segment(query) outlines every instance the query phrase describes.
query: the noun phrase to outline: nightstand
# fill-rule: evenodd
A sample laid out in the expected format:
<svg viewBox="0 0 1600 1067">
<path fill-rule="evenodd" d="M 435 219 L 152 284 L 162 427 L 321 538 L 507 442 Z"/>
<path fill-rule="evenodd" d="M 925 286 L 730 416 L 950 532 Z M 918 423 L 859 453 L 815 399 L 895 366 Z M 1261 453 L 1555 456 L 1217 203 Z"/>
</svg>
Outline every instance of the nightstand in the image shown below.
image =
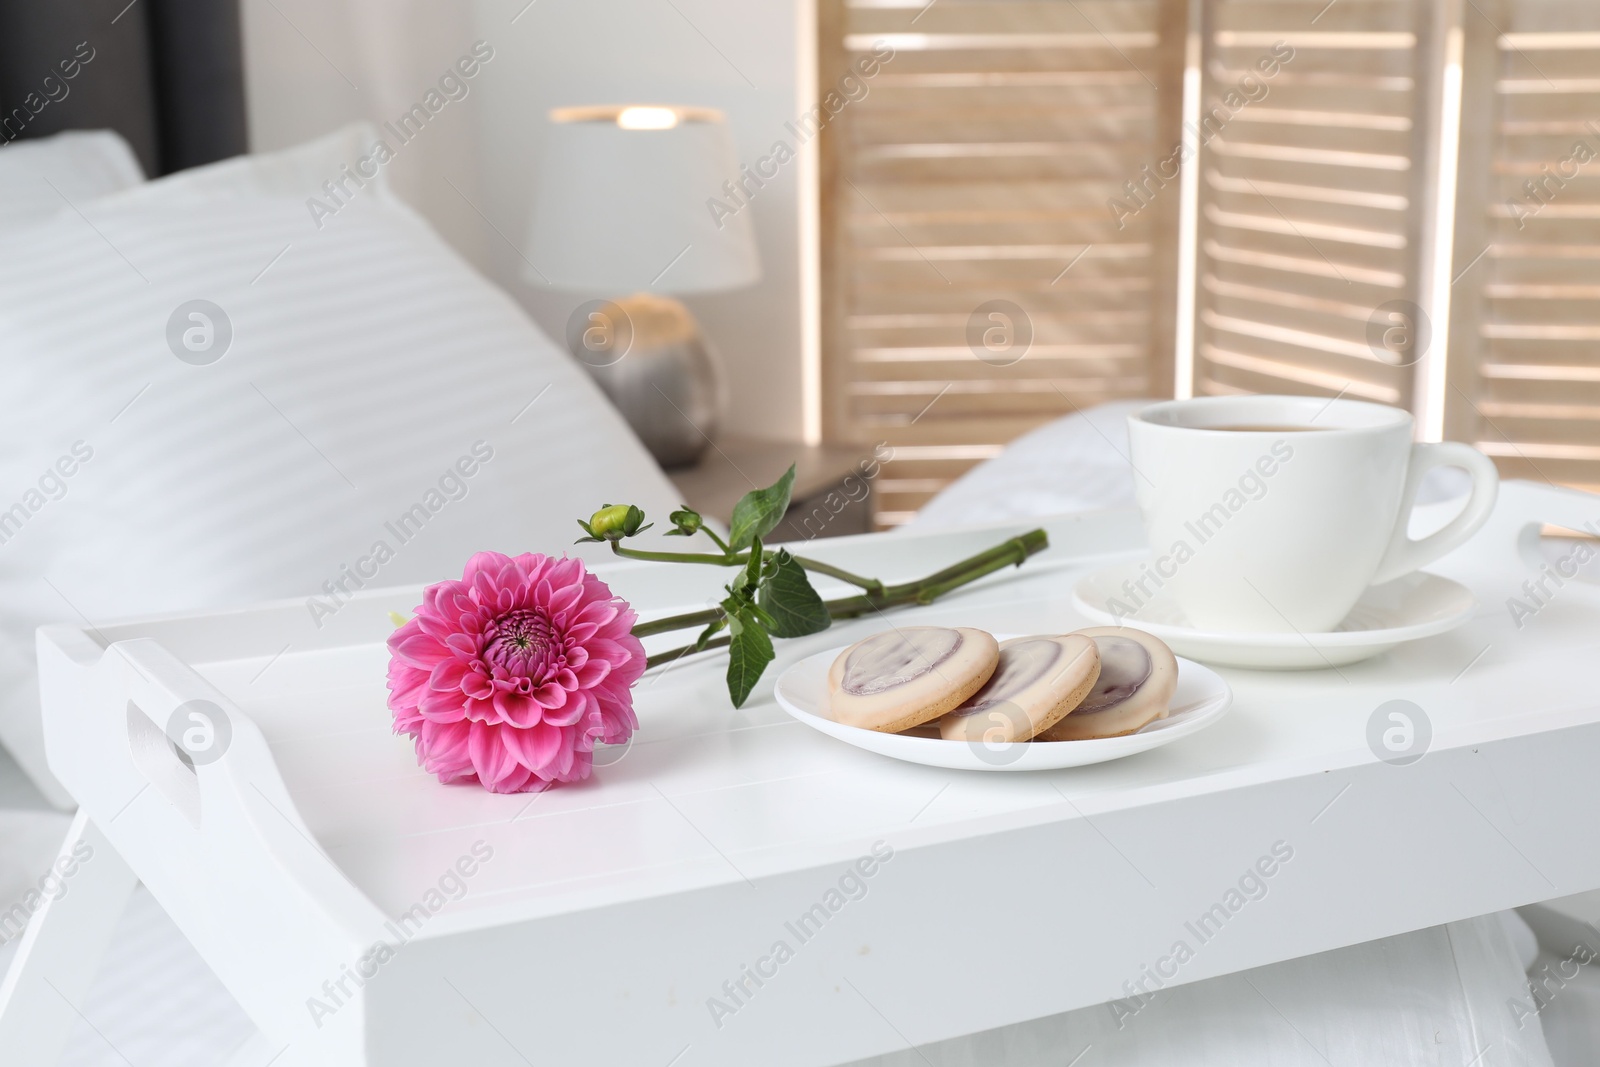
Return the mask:
<svg viewBox="0 0 1600 1067">
<path fill-rule="evenodd" d="M 872 482 L 881 472 L 881 455 L 871 446 L 808 445 L 728 436 L 716 442 L 696 465 L 666 472 L 690 507 L 726 527 L 736 503 L 747 491 L 773 484 L 793 462 L 797 472 L 788 513 L 766 541 L 773 543 L 870 532 L 873 528 Z"/>
</svg>

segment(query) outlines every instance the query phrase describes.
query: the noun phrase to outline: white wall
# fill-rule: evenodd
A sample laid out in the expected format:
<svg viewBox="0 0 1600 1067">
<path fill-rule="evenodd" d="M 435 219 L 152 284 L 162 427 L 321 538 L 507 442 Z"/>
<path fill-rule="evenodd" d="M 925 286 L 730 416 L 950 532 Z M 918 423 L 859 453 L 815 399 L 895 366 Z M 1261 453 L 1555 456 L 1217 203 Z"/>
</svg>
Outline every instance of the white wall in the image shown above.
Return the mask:
<svg viewBox="0 0 1600 1067">
<path fill-rule="evenodd" d="M 532 185 L 549 108 L 563 105 L 648 102 L 712 106 L 725 111 L 743 163 L 764 155 L 800 110 L 800 80 L 810 61 L 798 47 L 809 0 L 533 0 L 360 0 L 242 0 L 252 149 L 269 150 L 301 141 L 356 119 L 391 120 L 421 98 L 445 69 L 481 38 L 495 49 L 464 100 L 450 103 L 387 171 L 397 191 L 421 211 L 462 254 L 518 299 L 549 334 L 560 339 L 570 310 L 593 295 L 545 291 L 522 281 L 520 253 L 534 192 Z M 686 298 L 728 366 L 733 404 L 728 429 L 753 436 L 796 439 L 803 433 L 802 272 L 802 157 L 762 190 L 751 206 L 765 276 L 756 286 L 735 292 Z"/>
</svg>

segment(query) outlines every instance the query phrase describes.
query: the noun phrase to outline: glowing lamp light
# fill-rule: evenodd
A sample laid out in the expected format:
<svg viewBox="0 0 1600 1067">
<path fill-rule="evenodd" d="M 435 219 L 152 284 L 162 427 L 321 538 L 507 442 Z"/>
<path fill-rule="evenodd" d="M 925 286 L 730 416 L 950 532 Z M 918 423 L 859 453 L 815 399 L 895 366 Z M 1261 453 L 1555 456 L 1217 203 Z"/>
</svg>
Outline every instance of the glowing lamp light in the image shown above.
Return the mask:
<svg viewBox="0 0 1600 1067">
<path fill-rule="evenodd" d="M 621 128 L 631 130 L 667 130 L 677 126 L 679 119 L 676 111 L 672 108 L 648 106 L 631 106 L 622 109 L 617 115 L 616 124 Z"/>
</svg>

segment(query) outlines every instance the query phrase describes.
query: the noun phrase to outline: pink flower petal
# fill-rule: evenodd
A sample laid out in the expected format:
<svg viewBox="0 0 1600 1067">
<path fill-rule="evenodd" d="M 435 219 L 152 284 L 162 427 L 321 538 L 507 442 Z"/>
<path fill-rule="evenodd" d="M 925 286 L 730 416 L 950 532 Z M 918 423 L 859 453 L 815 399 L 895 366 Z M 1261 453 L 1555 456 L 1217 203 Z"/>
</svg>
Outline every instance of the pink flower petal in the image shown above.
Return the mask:
<svg viewBox="0 0 1600 1067">
<path fill-rule="evenodd" d="M 480 665 L 474 665 L 474 669 L 463 675 L 460 686 L 463 693 L 469 697 L 479 699 L 489 699 L 495 690 L 494 685 L 489 676 L 485 673 Z"/>
<path fill-rule="evenodd" d="M 430 671 L 435 664 L 449 655 L 448 649 L 437 640 L 419 632 L 417 632 L 389 645 L 392 655 L 416 667 Z"/>
<path fill-rule="evenodd" d="M 537 773 L 544 773 L 561 748 L 564 730 L 544 722 L 525 729 L 502 730 L 505 748 L 523 766 Z"/>
<path fill-rule="evenodd" d="M 597 629 L 613 620 L 619 613 L 619 609 L 616 603 L 609 601 L 597 601 L 585 605 L 573 620 L 574 624 L 592 625 Z"/>
<path fill-rule="evenodd" d="M 539 723 L 543 716 L 543 708 L 533 695 L 511 691 L 496 691 L 492 702 L 501 719 L 510 726 L 516 728 L 529 728 Z"/>
<path fill-rule="evenodd" d="M 474 554 L 468 561 L 464 569 L 462 582 L 472 584 L 479 575 L 485 573 L 496 575 L 512 562 L 510 557 L 498 552 L 485 551 Z"/>
<path fill-rule="evenodd" d="M 611 663 L 601 657 L 589 661 L 575 672 L 578 686 L 587 689 L 597 686 L 604 681 L 613 669 Z"/>
<path fill-rule="evenodd" d="M 567 727 L 576 726 L 584 720 L 594 706 L 593 699 L 589 694 L 580 691 L 571 694 L 565 704 L 558 708 L 547 708 L 543 714 L 543 721 L 558 727 Z"/>
<path fill-rule="evenodd" d="M 481 780 L 492 788 L 501 779 L 509 774 L 515 766 L 516 762 L 502 740 L 504 728 L 482 723 L 472 723 L 468 743 L 468 748 L 473 767 Z"/>
<path fill-rule="evenodd" d="M 568 695 L 568 690 L 559 684 L 552 682 L 539 687 L 532 695 L 543 707 L 550 709 L 559 709 L 567 703 Z"/>
<path fill-rule="evenodd" d="M 441 660 L 432 670 L 428 683 L 431 689 L 443 692 L 461 691 L 464 677 L 471 672 L 469 664 L 459 659 Z"/>
<path fill-rule="evenodd" d="M 569 623 L 564 628 L 564 636 L 569 648 L 569 654 L 573 651 L 581 651 L 585 642 L 597 634 L 600 629 L 600 625 L 596 623 Z"/>
</svg>

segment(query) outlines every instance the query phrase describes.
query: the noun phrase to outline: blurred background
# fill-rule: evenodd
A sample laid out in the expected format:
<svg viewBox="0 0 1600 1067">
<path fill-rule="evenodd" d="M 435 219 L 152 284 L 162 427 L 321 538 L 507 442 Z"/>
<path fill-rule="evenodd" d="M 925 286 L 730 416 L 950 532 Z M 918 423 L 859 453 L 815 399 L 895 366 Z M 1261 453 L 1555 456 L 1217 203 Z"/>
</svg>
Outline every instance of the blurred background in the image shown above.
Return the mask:
<svg viewBox="0 0 1600 1067">
<path fill-rule="evenodd" d="M 180 0 L 96 1 L 0 14 L 0 98 L 20 101 L 47 72 L 29 64 L 88 39 L 96 53 L 66 100 L 35 115 L 20 136 L 109 125 L 126 135 L 150 176 L 239 152 L 282 149 L 355 120 L 393 121 L 478 39 L 494 49 L 480 76 L 387 170 L 395 189 L 557 339 L 587 294 L 530 283 L 525 240 L 553 107 L 633 103 L 715 108 L 724 114 L 739 165 L 755 167 L 783 141 L 795 158 L 767 165 L 747 204 L 762 270 L 754 285 L 684 298 L 722 355 L 728 398 L 723 433 L 786 442 L 893 446 L 874 488 L 876 525 L 897 525 L 953 478 L 1031 428 L 1106 399 L 1251 391 L 1339 394 L 1412 408 L 1422 437 L 1467 439 L 1496 458 L 1505 475 L 1593 487 L 1600 478 L 1600 204 L 1600 7 L 1567 0 L 818 0 L 492 0 L 444 5 L 410 0 L 244 0 L 237 6 Z"/>
</svg>

